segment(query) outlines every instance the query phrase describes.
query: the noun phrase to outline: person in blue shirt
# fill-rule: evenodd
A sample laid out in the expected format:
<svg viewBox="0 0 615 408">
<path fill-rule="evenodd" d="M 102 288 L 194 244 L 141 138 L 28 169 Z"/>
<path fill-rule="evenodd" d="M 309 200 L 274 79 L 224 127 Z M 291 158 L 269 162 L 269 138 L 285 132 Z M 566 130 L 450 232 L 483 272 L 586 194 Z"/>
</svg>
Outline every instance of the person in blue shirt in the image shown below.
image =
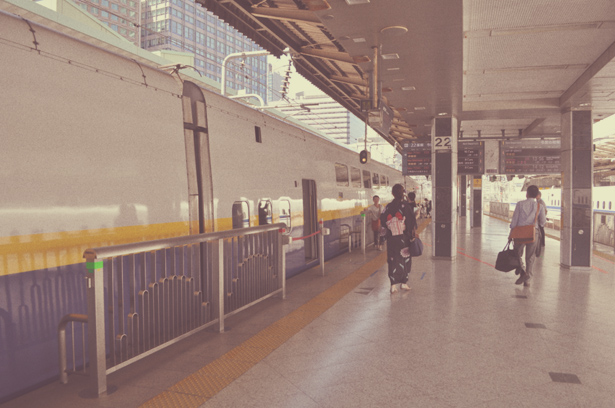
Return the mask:
<svg viewBox="0 0 615 408">
<path fill-rule="evenodd" d="M 538 186 L 532 185 L 527 188 L 526 199 L 517 203 L 515 208 L 510 226 L 511 230 L 518 226 L 534 225 L 536 229 L 535 233 L 536 239 L 531 243 L 519 244 L 515 241 L 513 248 L 519 257 L 521 262 L 521 267 L 517 269 L 516 273 L 520 275 L 515 284 L 524 284 L 525 287 L 530 286 L 530 281 L 533 275 L 533 267 L 536 255 L 536 246 L 541 244 L 540 235 L 541 237 L 540 227 L 544 227 L 546 220 L 546 209 L 544 205 L 539 205 L 537 198 L 539 191 Z M 525 269 L 523 266 L 523 252 L 525 248 Z"/>
</svg>

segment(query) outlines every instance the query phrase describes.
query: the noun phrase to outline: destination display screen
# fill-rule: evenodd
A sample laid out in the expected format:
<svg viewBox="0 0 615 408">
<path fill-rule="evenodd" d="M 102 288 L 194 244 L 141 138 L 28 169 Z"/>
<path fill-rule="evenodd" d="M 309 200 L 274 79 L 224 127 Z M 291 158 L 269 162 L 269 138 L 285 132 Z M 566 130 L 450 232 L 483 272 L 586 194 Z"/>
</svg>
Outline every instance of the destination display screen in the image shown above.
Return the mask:
<svg viewBox="0 0 615 408">
<path fill-rule="evenodd" d="M 402 175 L 421 175 L 425 176 L 431 174 L 431 142 L 427 141 L 415 142 L 403 142 L 402 167 Z"/>
<path fill-rule="evenodd" d="M 561 155 L 561 142 L 558 138 L 548 140 L 518 140 L 500 141 L 500 174 L 518 175 L 533 174 L 559 174 L 561 171 L 560 161 Z"/>
<path fill-rule="evenodd" d="M 485 149 L 483 141 L 458 141 L 458 175 L 482 175 L 485 171 L 485 166 L 484 161 L 485 157 Z"/>
</svg>

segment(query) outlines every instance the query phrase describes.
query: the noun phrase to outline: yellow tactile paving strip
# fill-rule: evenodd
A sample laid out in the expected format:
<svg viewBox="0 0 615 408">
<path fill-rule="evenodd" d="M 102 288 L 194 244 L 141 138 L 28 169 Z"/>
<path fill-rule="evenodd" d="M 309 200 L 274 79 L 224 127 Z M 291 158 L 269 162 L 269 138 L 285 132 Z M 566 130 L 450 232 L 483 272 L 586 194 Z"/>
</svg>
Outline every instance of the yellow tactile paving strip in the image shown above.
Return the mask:
<svg viewBox="0 0 615 408">
<path fill-rule="evenodd" d="M 266 357 L 327 310 L 382 266 L 386 261 L 386 253 L 383 252 L 357 270 L 278 321 L 272 324 L 230 351 L 174 385 L 165 391 L 141 405 L 141 408 L 197 408 Z M 418 231 L 422 232 L 432 219 L 423 220 Z"/>
</svg>

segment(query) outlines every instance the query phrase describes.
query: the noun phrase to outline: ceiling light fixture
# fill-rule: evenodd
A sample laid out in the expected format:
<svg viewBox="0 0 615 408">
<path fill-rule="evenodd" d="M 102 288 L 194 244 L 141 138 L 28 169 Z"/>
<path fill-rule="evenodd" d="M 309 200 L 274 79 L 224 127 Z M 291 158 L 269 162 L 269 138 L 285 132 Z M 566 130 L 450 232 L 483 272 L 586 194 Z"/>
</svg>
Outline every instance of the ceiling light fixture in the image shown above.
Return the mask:
<svg viewBox="0 0 615 408">
<path fill-rule="evenodd" d="M 396 53 L 390 53 L 388 54 L 382 54 L 382 59 L 386 60 L 399 59 L 399 55 Z"/>
<path fill-rule="evenodd" d="M 426 107 L 415 107 L 415 109 L 414 107 L 415 111 L 421 111 L 426 109 Z"/>
<path fill-rule="evenodd" d="M 445 116 L 449 114 L 446 112 L 442 112 L 437 114 L 439 115 L 437 116 Z"/>
<path fill-rule="evenodd" d="M 387 71 L 397 71 L 401 69 L 398 67 L 393 67 L 391 68 L 387 68 Z"/>
<path fill-rule="evenodd" d="M 361 37 L 356 37 L 358 38 L 353 38 L 353 41 L 356 43 L 362 43 L 366 42 L 366 39 Z"/>
<path fill-rule="evenodd" d="M 362 4 L 366 4 L 370 2 L 370 0 L 345 0 L 347 4 L 351 6 L 354 5 Z"/>
<path fill-rule="evenodd" d="M 413 86 L 407 86 L 400 88 L 404 91 L 412 91 L 417 89 Z"/>
</svg>

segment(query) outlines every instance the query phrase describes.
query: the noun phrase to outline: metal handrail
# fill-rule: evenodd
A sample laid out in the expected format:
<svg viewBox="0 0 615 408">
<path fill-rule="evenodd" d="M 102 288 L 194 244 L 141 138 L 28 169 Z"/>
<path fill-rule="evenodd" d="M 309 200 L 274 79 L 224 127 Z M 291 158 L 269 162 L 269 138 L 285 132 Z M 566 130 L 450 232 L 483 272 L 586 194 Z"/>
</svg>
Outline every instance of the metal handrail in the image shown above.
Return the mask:
<svg viewBox="0 0 615 408">
<path fill-rule="evenodd" d="M 285 230 L 287 224 L 281 223 L 246 228 L 227 230 L 223 231 L 184 236 L 164 239 L 111 246 L 107 247 L 89 248 L 83 253 L 83 258 L 100 259 L 128 255 L 133 253 L 155 251 L 176 246 L 189 245 L 229 238 L 254 234 L 277 230 Z"/>
<path fill-rule="evenodd" d="M 82 256 L 86 259 L 86 289 L 88 308 L 88 338 L 89 372 L 98 396 L 107 392 L 107 375 L 199 331 L 217 323 L 219 331 L 224 332 L 224 318 L 279 293 L 285 298 L 285 251 L 282 247 L 292 241 L 286 234 L 286 224 L 279 223 L 254 227 L 106 247 L 87 249 Z M 321 266 L 324 267 L 324 235 L 329 232 L 322 227 L 321 219 Z M 128 296 L 129 302 L 115 302 L 114 291 L 119 291 L 118 299 Z M 160 269 L 156 270 L 158 254 L 160 256 Z M 110 312 L 114 317 L 108 318 L 108 332 L 105 321 Z M 204 281 L 207 292 L 200 288 Z M 105 300 L 105 286 L 108 292 Z M 156 275 L 158 270 L 162 277 Z"/>
<path fill-rule="evenodd" d="M 64 316 L 63 316 L 58 325 L 59 362 L 60 378 L 60 382 L 65 385 L 68 381 L 67 362 L 66 341 L 66 327 L 69 322 L 79 322 L 84 324 L 88 322 L 88 316 L 83 314 L 69 314 Z M 85 374 L 85 354 L 85 333 L 82 329 L 83 343 L 82 347 L 83 359 L 83 371 Z M 75 355 L 74 332 L 74 327 L 73 330 L 73 340 L 72 344 L 73 354 L 73 371 L 75 371 Z"/>
</svg>

